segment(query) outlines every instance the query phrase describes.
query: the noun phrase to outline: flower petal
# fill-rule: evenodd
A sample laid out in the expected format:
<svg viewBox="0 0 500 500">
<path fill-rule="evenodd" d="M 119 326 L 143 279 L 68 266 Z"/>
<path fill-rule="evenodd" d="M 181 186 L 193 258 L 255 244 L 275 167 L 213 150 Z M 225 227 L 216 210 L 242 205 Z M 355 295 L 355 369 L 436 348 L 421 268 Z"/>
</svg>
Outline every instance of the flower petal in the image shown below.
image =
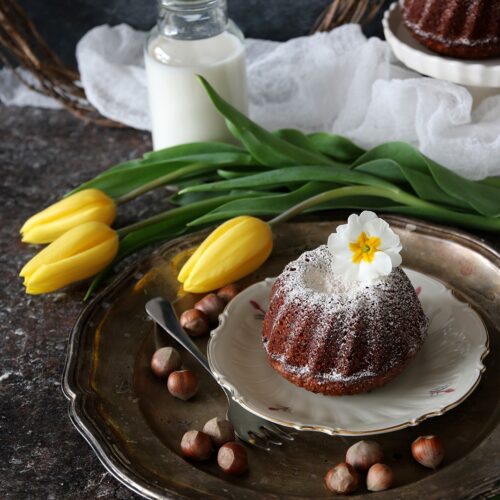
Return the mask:
<svg viewBox="0 0 500 500">
<path fill-rule="evenodd" d="M 102 222 L 109 225 L 113 222 L 116 216 L 116 207 L 114 201 L 102 191 L 95 189 L 86 189 L 69 196 L 48 207 L 27 220 L 20 231 L 23 236 L 23 242 L 40 244 L 41 243 L 50 243 L 67 231 L 80 224 L 90 221 Z"/>
<path fill-rule="evenodd" d="M 96 246 L 77 254 L 62 260 L 42 265 L 38 268 L 25 280 L 26 292 L 29 294 L 35 294 L 48 293 L 59 289 L 70 284 L 95 275 L 112 262 L 118 250 L 118 240 L 116 233 L 113 237 L 104 241 Z"/>
<path fill-rule="evenodd" d="M 51 292 L 79 280 L 92 276 L 111 263 L 118 251 L 119 242 L 117 233 L 105 224 L 98 222 L 88 222 L 72 229 L 65 233 L 40 252 L 24 266 L 20 274 L 25 278 L 26 293 L 35 294 Z"/>
<path fill-rule="evenodd" d="M 346 236 L 350 242 L 355 242 L 359 236 L 359 235 L 363 230 L 363 226 L 359 220 L 359 216 L 355 214 L 351 214 L 348 219 L 347 227 L 341 231 Z"/>
<path fill-rule="evenodd" d="M 253 217 L 246 217 L 217 238 L 212 240 L 199 257 L 184 282 L 184 290 L 195 293 L 202 293 L 216 289 L 235 281 L 252 272 L 260 266 L 268 257 L 272 251 L 273 243 L 272 233 L 268 224 L 261 220 Z"/>
<path fill-rule="evenodd" d="M 348 251 L 344 251 L 342 252 L 337 252 L 334 256 L 332 264 L 332 269 L 334 274 L 341 275 L 345 273 L 343 272 L 351 266 L 351 265 L 355 265 L 352 259 L 352 252 Z"/>
<path fill-rule="evenodd" d="M 379 218 L 378 218 L 367 221 L 363 226 L 365 232 L 371 236 L 377 236 L 381 238 L 385 235 L 387 230 L 389 226 L 387 222 Z"/>
<path fill-rule="evenodd" d="M 362 212 L 361 213 L 358 218 L 358 222 L 363 225 L 364 225 L 368 222 L 374 220 L 379 219 L 375 213 L 371 211 L 366 210 Z"/>
<path fill-rule="evenodd" d="M 68 231 L 58 238 L 32 258 L 23 268 L 19 276 L 27 278 L 42 266 L 66 259 L 83 252 L 98 245 L 104 241 L 113 238 L 117 239 L 116 232 L 103 223 L 97 222 L 87 222 Z"/>
<path fill-rule="evenodd" d="M 179 282 L 184 283 L 188 277 L 196 263 L 200 258 L 201 256 L 210 245 L 224 234 L 250 217 L 246 216 L 238 216 L 225 222 L 212 231 L 200 245 L 182 267 L 177 278 Z"/>
<path fill-rule="evenodd" d="M 381 227 L 379 232 L 381 240 L 381 245 L 379 249 L 384 250 L 388 248 L 400 246 L 400 239 L 398 235 L 391 229 L 387 223 L 386 227 Z"/>
<path fill-rule="evenodd" d="M 363 261 L 359 264 L 360 270 L 360 276 L 362 277 L 362 281 L 373 281 L 379 277 L 384 276 L 390 274 L 392 268 L 392 264 L 391 260 L 389 256 L 383 252 L 380 251 L 375 253 L 373 261 L 370 263 Z"/>
<path fill-rule="evenodd" d="M 22 241 L 26 243 L 39 244 L 50 243 L 69 230 L 83 223 L 88 222 L 95 221 L 110 225 L 114 220 L 116 216 L 116 208 L 114 204 L 104 203 L 94 203 L 94 204 L 83 207 L 78 211 L 63 214 L 59 217 L 47 222 L 34 225 L 23 232 Z"/>
<path fill-rule="evenodd" d="M 371 281 L 381 276 L 390 274 L 392 268 L 401 264 L 402 259 L 399 253 L 402 249 L 399 237 L 390 227 L 386 221 L 378 217 L 374 212 L 364 211 L 359 215 L 353 214 L 349 216 L 347 224 L 338 226 L 336 233 L 330 235 L 328 242 L 328 247 L 334 258 L 332 266 L 335 273 L 348 281 Z"/>
<path fill-rule="evenodd" d="M 400 244 L 399 247 L 396 247 L 384 250 L 384 252 L 388 255 L 391 260 L 393 268 L 399 266 L 402 262 L 402 258 L 400 254 L 402 248 Z"/>
<path fill-rule="evenodd" d="M 340 234 L 332 233 L 328 239 L 327 245 L 331 253 L 334 255 L 337 253 L 342 252 L 348 250 L 349 246 L 349 239 L 345 233 Z"/>
</svg>

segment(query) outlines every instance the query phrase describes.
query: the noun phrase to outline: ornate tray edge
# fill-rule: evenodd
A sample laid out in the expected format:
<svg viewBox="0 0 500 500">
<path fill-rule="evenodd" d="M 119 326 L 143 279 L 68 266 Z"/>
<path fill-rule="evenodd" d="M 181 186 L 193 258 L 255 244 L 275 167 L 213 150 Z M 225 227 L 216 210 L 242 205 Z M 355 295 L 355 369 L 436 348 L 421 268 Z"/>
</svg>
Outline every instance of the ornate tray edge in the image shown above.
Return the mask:
<svg viewBox="0 0 500 500">
<path fill-rule="evenodd" d="M 137 263 L 125 269 L 107 286 L 92 299 L 83 309 L 75 322 L 69 336 L 67 352 L 62 378 L 61 389 L 64 396 L 69 400 L 68 415 L 75 428 L 90 446 L 106 470 L 116 479 L 132 491 L 146 498 L 161 500 L 172 498 L 187 499 L 188 497 L 166 487 L 154 488 L 134 472 L 127 464 L 127 459 L 117 450 L 110 447 L 100 431 L 94 424 L 85 411 L 85 406 L 91 395 L 78 392 L 79 390 L 75 375 L 80 338 L 89 319 L 95 308 L 105 297 L 109 298 L 115 292 L 142 267 L 151 256 L 144 257 Z M 156 249 L 153 253 L 158 254 L 175 245 L 181 238 L 176 238 Z"/>
<path fill-rule="evenodd" d="M 112 283 L 105 288 L 84 307 L 71 330 L 68 342 L 68 348 L 62 378 L 61 389 L 64 396 L 69 400 L 68 413 L 70 420 L 81 435 L 89 444 L 107 471 L 115 478 L 132 491 L 146 498 L 158 499 L 175 498 L 190 498 L 166 487 L 155 488 L 135 473 L 127 464 L 126 458 L 121 456 L 119 452 L 110 448 L 106 442 L 99 439 L 102 434 L 85 412 L 85 403 L 89 396 L 78 392 L 78 386 L 75 381 L 75 373 L 79 343 L 83 329 L 95 307 L 106 297 L 111 296 L 120 286 L 124 282 L 135 274 L 153 254 L 160 254 L 176 244 L 184 238 L 179 237 L 164 244 L 137 263 L 122 271 Z M 384 215 L 385 219 L 407 229 L 418 231 L 423 234 L 440 238 L 446 237 L 447 239 L 461 244 L 481 255 L 496 266 L 500 268 L 500 254 L 486 242 L 465 232 L 425 221 L 393 215 Z M 489 487 L 495 487 L 496 481 L 492 478 L 481 483 L 483 492 Z M 307 215 L 304 221 L 299 220 L 295 222 L 313 222 Z M 326 218 L 314 221 L 318 223 L 327 222 Z M 343 218 L 343 213 L 335 213 L 339 218 Z"/>
</svg>

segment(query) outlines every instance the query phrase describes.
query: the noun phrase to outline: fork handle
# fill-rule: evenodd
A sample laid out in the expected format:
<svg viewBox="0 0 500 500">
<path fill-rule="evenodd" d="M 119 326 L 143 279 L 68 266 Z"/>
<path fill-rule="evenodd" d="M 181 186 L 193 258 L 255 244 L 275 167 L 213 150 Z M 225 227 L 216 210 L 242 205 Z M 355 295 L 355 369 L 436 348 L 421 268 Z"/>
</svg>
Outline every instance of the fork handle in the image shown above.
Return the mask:
<svg viewBox="0 0 500 500">
<path fill-rule="evenodd" d="M 207 359 L 180 325 L 175 312 L 171 303 L 160 297 L 151 299 L 147 302 L 145 307 L 147 314 L 189 352 L 190 352 L 207 371 L 213 378 L 213 374 L 209 366 Z"/>
</svg>

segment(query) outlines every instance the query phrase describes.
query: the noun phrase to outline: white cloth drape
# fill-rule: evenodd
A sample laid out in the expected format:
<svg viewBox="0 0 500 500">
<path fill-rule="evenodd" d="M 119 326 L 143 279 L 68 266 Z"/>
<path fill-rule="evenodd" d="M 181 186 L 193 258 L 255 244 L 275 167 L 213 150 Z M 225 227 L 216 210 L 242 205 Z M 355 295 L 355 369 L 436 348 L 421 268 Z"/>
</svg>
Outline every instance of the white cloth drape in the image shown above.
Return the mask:
<svg viewBox="0 0 500 500">
<path fill-rule="evenodd" d="M 294 39 L 282 43 L 250 39 L 246 41 L 251 118 L 270 129 L 289 127 L 310 131 L 323 130 L 347 136 L 363 147 L 370 147 L 386 141 L 403 140 L 414 144 L 425 154 L 465 177 L 477 179 L 500 174 L 500 95 L 488 98 L 473 109 L 471 95 L 465 88 L 448 82 L 423 77 L 405 68 L 395 60 L 388 45 L 379 39 L 364 37 L 358 25 L 346 25 L 332 31 Z M 146 83 L 143 61 L 143 46 L 147 35 L 124 25 L 114 27 L 99 26 L 87 33 L 78 44 L 76 53 L 82 84 L 89 100 L 103 115 L 139 129 L 149 129 Z M 6 104 L 50 106 L 54 103 L 18 86 L 10 71 L 5 69 L 0 72 L 0 97 Z"/>
</svg>

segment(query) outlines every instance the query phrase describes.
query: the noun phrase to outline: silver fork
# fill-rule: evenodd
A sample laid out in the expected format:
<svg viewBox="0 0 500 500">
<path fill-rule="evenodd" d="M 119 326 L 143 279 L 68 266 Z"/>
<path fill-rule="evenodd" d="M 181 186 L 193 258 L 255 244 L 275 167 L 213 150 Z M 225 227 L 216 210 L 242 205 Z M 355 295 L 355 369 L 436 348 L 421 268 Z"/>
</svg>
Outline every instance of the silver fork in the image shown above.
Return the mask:
<svg viewBox="0 0 500 500">
<path fill-rule="evenodd" d="M 256 447 L 270 451 L 270 444 L 282 445 L 284 440 L 294 441 L 294 437 L 269 421 L 255 415 L 244 408 L 232 398 L 230 393 L 225 387 L 221 386 L 228 400 L 227 418 L 233 425 L 236 435 L 242 440 Z M 158 297 L 148 301 L 145 307 L 147 314 L 189 352 L 207 371 L 211 376 L 215 378 L 209 366 L 207 359 L 181 327 L 172 305 L 165 299 Z"/>
</svg>

